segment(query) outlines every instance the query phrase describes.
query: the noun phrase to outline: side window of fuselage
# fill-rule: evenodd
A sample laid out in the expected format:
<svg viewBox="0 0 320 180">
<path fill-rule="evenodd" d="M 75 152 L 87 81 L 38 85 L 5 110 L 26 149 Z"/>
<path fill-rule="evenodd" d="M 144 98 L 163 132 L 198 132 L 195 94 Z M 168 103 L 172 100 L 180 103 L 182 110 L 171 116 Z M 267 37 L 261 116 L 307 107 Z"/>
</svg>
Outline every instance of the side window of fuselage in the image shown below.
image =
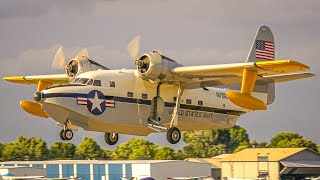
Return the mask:
<svg viewBox="0 0 320 180">
<path fill-rule="evenodd" d="M 101 80 L 94 80 L 93 82 L 93 86 L 101 86 Z"/>
<path fill-rule="evenodd" d="M 142 94 L 142 99 L 148 99 L 148 94 Z"/>
<path fill-rule="evenodd" d="M 127 92 L 127 97 L 133 97 L 133 92 Z"/>
<path fill-rule="evenodd" d="M 109 81 L 110 88 L 111 87 L 115 87 L 115 81 Z"/>
<path fill-rule="evenodd" d="M 192 100 L 190 99 L 186 99 L 186 104 L 192 104 Z"/>
</svg>

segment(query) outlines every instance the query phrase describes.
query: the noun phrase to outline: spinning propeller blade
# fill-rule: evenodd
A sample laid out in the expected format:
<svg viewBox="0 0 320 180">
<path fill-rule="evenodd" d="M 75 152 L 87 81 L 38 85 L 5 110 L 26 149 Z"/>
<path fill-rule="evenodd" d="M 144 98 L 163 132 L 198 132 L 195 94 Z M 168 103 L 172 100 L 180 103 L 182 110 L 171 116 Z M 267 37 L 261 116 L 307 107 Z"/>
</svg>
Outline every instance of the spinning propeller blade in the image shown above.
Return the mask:
<svg viewBox="0 0 320 180">
<path fill-rule="evenodd" d="M 65 65 L 67 64 L 66 61 L 63 51 L 63 47 L 61 46 L 60 46 L 57 51 L 55 55 L 54 56 L 52 64 L 52 68 L 55 69 L 64 69 Z"/>
<path fill-rule="evenodd" d="M 87 59 L 89 55 L 88 54 L 88 49 L 86 48 L 82 48 L 84 49 L 81 49 L 79 53 L 76 55 L 74 59 L 76 59 L 82 57 L 87 57 Z"/>
<path fill-rule="evenodd" d="M 130 56 L 135 60 L 137 60 L 139 57 L 140 46 L 140 42 L 141 36 L 135 36 L 130 42 L 128 45 L 128 51 Z"/>
</svg>

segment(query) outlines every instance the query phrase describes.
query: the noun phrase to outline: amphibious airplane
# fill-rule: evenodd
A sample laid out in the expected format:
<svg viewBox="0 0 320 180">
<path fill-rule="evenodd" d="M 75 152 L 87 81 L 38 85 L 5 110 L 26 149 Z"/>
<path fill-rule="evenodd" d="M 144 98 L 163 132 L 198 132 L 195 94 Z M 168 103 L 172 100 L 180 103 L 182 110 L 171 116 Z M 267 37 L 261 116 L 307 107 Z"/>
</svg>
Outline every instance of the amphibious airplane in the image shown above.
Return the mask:
<svg viewBox="0 0 320 180">
<path fill-rule="evenodd" d="M 124 69 L 111 70 L 89 59 L 86 51 L 81 52 L 67 64 L 61 48 L 57 51 L 52 64 L 53 68 L 65 68 L 67 74 L 4 77 L 4 80 L 16 83 L 37 85 L 37 91 L 34 95 L 34 101 L 21 100 L 20 105 L 26 112 L 39 117 L 55 119 L 58 125 L 63 127 L 60 133 L 61 140 L 71 140 L 73 136 L 73 130 L 78 130 L 79 127 L 89 131 L 105 132 L 105 140 L 107 144 L 112 145 L 116 144 L 119 138 L 118 134 L 125 134 L 145 136 L 155 132 L 166 132 L 168 141 L 173 144 L 178 143 L 181 137 L 180 131 L 193 130 L 202 130 L 233 127 L 241 114 L 256 110 L 266 110 L 268 105 L 272 104 L 275 99 L 275 83 L 279 83 L 314 76 L 314 74 L 300 71 L 310 70 L 308 66 L 290 59 L 280 60 L 274 60 L 275 54 L 275 44 L 273 35 L 269 27 L 263 25 L 258 30 L 245 63 L 192 66 L 184 66 L 176 61 L 165 56 L 158 52 L 154 51 L 139 55 L 140 38 L 136 37 L 129 43 L 128 48 L 130 55 L 134 58 L 137 69 L 128 70 Z"/>
</svg>

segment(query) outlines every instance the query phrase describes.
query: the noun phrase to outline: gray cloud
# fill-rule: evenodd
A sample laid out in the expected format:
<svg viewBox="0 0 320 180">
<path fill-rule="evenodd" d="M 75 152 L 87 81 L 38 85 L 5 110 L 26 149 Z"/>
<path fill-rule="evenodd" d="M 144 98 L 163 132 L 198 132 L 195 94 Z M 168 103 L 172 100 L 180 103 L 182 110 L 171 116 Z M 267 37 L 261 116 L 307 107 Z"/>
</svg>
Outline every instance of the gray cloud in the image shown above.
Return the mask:
<svg viewBox="0 0 320 180">
<path fill-rule="evenodd" d="M 55 0 L 48 2 L 49 1 L 35 0 L 28 0 L 24 1 L 14 0 L 2 0 L 0 3 L 0 19 L 12 19 L 23 18 L 21 19 L 39 17 L 46 14 L 54 12 L 63 13 L 72 13 L 76 11 L 83 11 L 83 12 L 91 9 L 94 4 L 94 2 L 82 0 L 76 0 L 64 1 Z"/>
</svg>

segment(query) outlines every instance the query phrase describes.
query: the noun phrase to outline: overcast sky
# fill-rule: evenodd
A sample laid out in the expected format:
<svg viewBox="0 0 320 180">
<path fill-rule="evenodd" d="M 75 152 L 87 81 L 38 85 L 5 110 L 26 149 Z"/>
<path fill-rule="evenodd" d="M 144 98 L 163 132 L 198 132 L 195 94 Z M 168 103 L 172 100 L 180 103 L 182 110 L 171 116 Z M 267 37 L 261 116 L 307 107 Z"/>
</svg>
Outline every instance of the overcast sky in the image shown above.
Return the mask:
<svg viewBox="0 0 320 180">
<path fill-rule="evenodd" d="M 270 26 L 274 33 L 277 59 L 292 58 L 309 65 L 313 73 L 320 74 L 320 1 L 312 1 L 274 0 L 270 1 L 260 0 L 253 1 L 245 0 L 240 1 L 188 0 L 174 1 L 162 0 L 147 0 L 135 1 L 131 0 L 87 1 L 76 0 L 64 1 L 52 1 L 34 0 L 30 1 L 10 0 L 0 0 L 0 76 L 48 74 L 64 72 L 51 69 L 52 58 L 59 45 L 63 45 L 67 58 L 71 58 L 76 55 L 80 48 L 87 47 L 89 51 L 89 56 L 94 60 L 110 68 L 135 68 L 134 63 L 129 57 L 126 48 L 128 42 L 137 34 L 142 36 L 142 51 L 159 49 L 167 56 L 172 58 L 185 65 L 196 65 L 244 62 L 258 27 L 263 24 Z M 250 139 L 269 141 L 271 137 L 282 131 L 294 131 L 320 144 L 319 94 L 320 90 L 319 76 L 311 78 L 276 85 L 276 101 L 265 111 L 258 111 L 246 114 L 240 117 L 237 123 L 247 129 Z M 37 87 L 9 83 L 1 80 L 1 109 L 0 142 L 4 143 L 16 139 L 18 135 L 41 137 L 50 144 L 56 141 L 60 141 L 58 134 L 61 128 L 56 126 L 54 120 L 38 118 L 23 111 L 18 104 L 21 99 L 27 99 L 31 100 Z M 89 136 L 94 138 L 105 148 L 111 148 L 104 144 L 103 133 L 80 131 L 76 133 L 72 142 L 76 144 L 80 142 L 83 136 Z M 149 135 L 147 139 L 162 145 L 169 145 L 164 134 Z M 120 143 L 129 139 L 133 136 L 120 136 Z M 181 148 L 183 143 L 170 147 Z"/>
</svg>

